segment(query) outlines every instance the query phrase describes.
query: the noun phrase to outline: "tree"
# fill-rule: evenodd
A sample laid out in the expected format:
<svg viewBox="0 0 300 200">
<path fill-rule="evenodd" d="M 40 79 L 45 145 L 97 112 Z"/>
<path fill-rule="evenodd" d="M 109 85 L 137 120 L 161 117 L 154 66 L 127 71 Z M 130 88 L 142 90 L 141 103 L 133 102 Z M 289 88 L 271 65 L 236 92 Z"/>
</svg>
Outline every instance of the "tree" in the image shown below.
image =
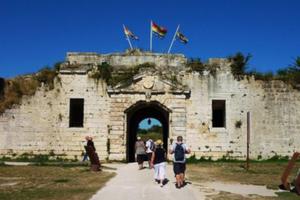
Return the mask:
<svg viewBox="0 0 300 200">
<path fill-rule="evenodd" d="M 294 61 L 294 62 L 290 68 L 288 69 L 292 72 L 300 72 L 300 56 L 298 56 Z"/>
</svg>

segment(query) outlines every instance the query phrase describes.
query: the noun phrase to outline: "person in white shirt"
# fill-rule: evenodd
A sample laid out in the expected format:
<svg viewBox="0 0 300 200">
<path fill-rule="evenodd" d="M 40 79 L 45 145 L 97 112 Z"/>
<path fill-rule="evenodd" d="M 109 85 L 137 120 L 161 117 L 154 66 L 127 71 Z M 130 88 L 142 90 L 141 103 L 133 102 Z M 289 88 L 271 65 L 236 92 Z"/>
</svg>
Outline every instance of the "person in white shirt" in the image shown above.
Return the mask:
<svg viewBox="0 0 300 200">
<path fill-rule="evenodd" d="M 153 141 L 150 137 L 146 142 L 146 150 L 148 161 L 149 168 L 151 168 L 151 160 L 152 156 L 155 146 Z"/>
</svg>

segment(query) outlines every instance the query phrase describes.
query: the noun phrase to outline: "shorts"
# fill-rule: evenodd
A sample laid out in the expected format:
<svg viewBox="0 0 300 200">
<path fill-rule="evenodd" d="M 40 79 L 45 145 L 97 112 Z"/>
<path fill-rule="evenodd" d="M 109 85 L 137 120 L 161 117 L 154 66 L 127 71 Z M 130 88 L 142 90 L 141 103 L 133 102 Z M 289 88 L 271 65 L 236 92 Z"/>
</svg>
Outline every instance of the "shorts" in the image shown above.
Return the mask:
<svg viewBox="0 0 300 200">
<path fill-rule="evenodd" d="M 144 160 L 146 156 L 145 154 L 137 154 L 137 160 L 138 164 L 143 164 Z"/>
<path fill-rule="evenodd" d="M 151 161 L 152 155 L 152 151 L 151 153 L 147 153 L 148 162 L 149 161 Z"/>
<path fill-rule="evenodd" d="M 176 175 L 180 174 L 185 173 L 186 167 L 186 163 L 181 163 L 173 162 L 173 170 L 175 174 Z"/>
</svg>

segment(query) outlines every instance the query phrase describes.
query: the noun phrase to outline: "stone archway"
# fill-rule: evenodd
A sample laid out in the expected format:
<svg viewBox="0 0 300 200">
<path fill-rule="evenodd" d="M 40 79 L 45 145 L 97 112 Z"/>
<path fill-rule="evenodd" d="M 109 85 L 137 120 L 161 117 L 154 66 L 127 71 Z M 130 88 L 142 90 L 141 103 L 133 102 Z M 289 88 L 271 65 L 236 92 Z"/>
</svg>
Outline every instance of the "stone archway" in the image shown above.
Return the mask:
<svg viewBox="0 0 300 200">
<path fill-rule="evenodd" d="M 139 122 L 146 118 L 154 118 L 160 121 L 162 125 L 163 131 L 163 139 L 164 147 L 166 150 L 168 146 L 169 128 L 169 113 L 172 111 L 160 103 L 156 101 L 147 102 L 145 101 L 139 101 L 127 109 L 125 111 L 126 116 L 127 120 L 126 141 L 126 158 L 127 162 L 132 162 L 136 161 L 134 156 L 135 152 L 134 145 L 136 141 L 137 130 L 138 128 Z"/>
</svg>

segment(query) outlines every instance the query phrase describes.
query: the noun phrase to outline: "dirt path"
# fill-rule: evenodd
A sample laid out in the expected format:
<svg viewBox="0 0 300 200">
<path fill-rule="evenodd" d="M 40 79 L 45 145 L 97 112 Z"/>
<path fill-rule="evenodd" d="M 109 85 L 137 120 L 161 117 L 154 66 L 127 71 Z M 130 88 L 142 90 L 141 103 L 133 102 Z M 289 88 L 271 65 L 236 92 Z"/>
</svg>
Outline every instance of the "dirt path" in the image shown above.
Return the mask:
<svg viewBox="0 0 300 200">
<path fill-rule="evenodd" d="M 213 195 L 217 195 L 221 192 L 228 192 L 234 194 L 238 194 L 246 197 L 249 195 L 270 196 L 276 196 L 276 195 L 274 190 L 269 190 L 264 186 L 244 185 L 231 183 L 211 182 L 191 183 L 180 189 L 175 189 L 175 180 L 172 169 L 172 165 L 167 165 L 167 177 L 170 181 L 162 188 L 156 183 L 154 182 L 153 177 L 154 171 L 149 169 L 137 170 L 137 163 L 131 163 L 129 164 L 110 164 L 106 166 L 112 167 L 117 169 L 117 175 L 112 179 L 100 190 L 92 197 L 92 200 L 107 200 L 111 199 L 118 200 L 124 200 L 128 199 L 133 200 L 183 200 L 181 199 L 190 200 L 200 200 L 211 199 L 207 196 Z"/>
<path fill-rule="evenodd" d="M 137 170 L 137 163 L 131 163 L 129 164 L 109 166 L 117 168 L 117 175 L 107 183 L 105 187 L 98 191 L 92 198 L 92 200 L 108 200 L 112 199 L 117 200 L 124 200 L 128 199 L 133 200 L 184 200 L 198 200 L 205 199 L 204 195 L 200 191 L 196 189 L 190 184 L 186 185 L 184 188 L 178 189 L 175 188 L 175 179 L 172 170 L 172 166 L 170 165 L 167 166 L 167 177 L 170 181 L 162 188 L 156 183 L 154 182 L 153 177 L 154 171 L 149 169 Z"/>
</svg>

